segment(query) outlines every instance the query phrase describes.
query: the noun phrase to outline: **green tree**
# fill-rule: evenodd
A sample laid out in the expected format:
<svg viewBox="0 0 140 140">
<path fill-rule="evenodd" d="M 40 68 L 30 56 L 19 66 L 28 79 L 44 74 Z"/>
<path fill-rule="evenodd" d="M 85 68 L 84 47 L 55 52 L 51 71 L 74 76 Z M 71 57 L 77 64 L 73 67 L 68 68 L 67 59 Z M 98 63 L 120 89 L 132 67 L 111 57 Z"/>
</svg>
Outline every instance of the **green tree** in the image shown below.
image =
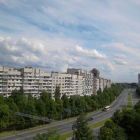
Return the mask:
<svg viewBox="0 0 140 140">
<path fill-rule="evenodd" d="M 97 93 L 99 96 L 102 92 L 100 87 L 99 90 L 98 89 Z"/>
<path fill-rule="evenodd" d="M 31 93 L 28 93 L 28 99 L 29 101 L 33 99 L 33 97 Z"/>
<path fill-rule="evenodd" d="M 25 94 L 24 93 L 23 87 L 21 87 L 20 90 L 15 89 L 15 90 L 12 91 L 11 96 L 14 100 L 18 97 Z"/>
<path fill-rule="evenodd" d="M 104 126 L 105 127 L 111 129 L 113 133 L 113 135 L 110 135 L 110 138 L 114 139 L 113 138 L 116 140 L 127 140 L 127 135 L 125 133 L 125 129 L 124 129 L 111 121 L 107 121 Z M 105 130 L 102 130 L 102 127 L 100 133 L 101 133 L 100 136 L 101 137 L 103 138 L 106 134 L 108 135 Z"/>
<path fill-rule="evenodd" d="M 112 129 L 105 127 L 103 127 L 103 129 L 102 127 L 98 136 L 99 140 L 115 140 L 117 139 L 113 138 L 113 133 Z"/>
<path fill-rule="evenodd" d="M 85 114 L 81 114 L 77 119 L 76 123 L 74 124 L 76 125 L 74 125 L 77 130 L 75 134 L 76 136 L 75 135 L 76 139 L 77 140 L 95 140 L 95 137 L 93 136 L 93 132 L 90 128 L 89 126 L 88 128 L 88 121 L 85 116 L 87 115 Z"/>
<path fill-rule="evenodd" d="M 48 128 L 47 133 L 41 133 L 43 134 L 38 133 L 35 138 L 34 136 L 33 138 L 35 140 L 60 140 L 60 134 L 57 133 L 58 131 L 57 127 L 56 129 L 49 129 Z M 64 138 L 63 140 L 65 140 Z"/>
<path fill-rule="evenodd" d="M 60 92 L 60 86 L 58 86 L 60 85 L 56 86 L 55 93 L 55 100 L 58 100 L 56 99 L 60 98 L 61 93 Z"/>
<path fill-rule="evenodd" d="M 8 105 L 4 104 L 0 105 L 0 127 L 2 131 L 3 129 L 8 127 L 10 125 L 11 117 L 11 112 Z"/>
<path fill-rule="evenodd" d="M 76 116 L 78 112 L 76 107 L 75 102 L 76 98 L 72 97 L 71 97 L 69 101 L 70 102 L 71 114 L 71 115 L 75 117 L 75 114 Z"/>
<path fill-rule="evenodd" d="M 32 103 L 32 102 L 29 101 L 26 105 L 25 108 L 25 114 L 33 115 L 36 116 L 36 111 L 35 107 Z M 33 120 L 35 119 L 29 118 L 27 116 L 26 121 L 28 123 L 30 123 L 30 127 L 32 123 L 37 122 L 39 121 L 35 120 L 37 121 Z"/>
<path fill-rule="evenodd" d="M 59 99 L 57 99 L 55 103 L 57 113 L 58 119 L 60 117 L 61 119 L 62 116 L 63 111 L 64 112 L 63 104 L 63 100 Z"/>
<path fill-rule="evenodd" d="M 45 117 L 45 103 L 41 100 L 43 99 L 38 99 L 36 106 L 36 109 L 38 116 Z"/>
<path fill-rule="evenodd" d="M 5 100 L 5 99 L 1 94 L 0 96 L 0 105 L 4 104 Z"/>
<path fill-rule="evenodd" d="M 61 99 L 63 100 L 63 107 L 65 108 L 69 108 L 70 106 L 68 97 L 64 94 Z"/>
<path fill-rule="evenodd" d="M 45 104 L 45 116 L 47 116 L 49 110 L 49 106 L 51 105 L 49 105 L 51 98 L 51 94 L 44 91 L 43 90 L 41 97 L 42 100 Z"/>
<path fill-rule="evenodd" d="M 47 115 L 49 119 L 55 118 L 56 116 L 56 105 L 53 99 L 50 99 L 49 103 L 49 107 L 48 114 Z"/>
</svg>

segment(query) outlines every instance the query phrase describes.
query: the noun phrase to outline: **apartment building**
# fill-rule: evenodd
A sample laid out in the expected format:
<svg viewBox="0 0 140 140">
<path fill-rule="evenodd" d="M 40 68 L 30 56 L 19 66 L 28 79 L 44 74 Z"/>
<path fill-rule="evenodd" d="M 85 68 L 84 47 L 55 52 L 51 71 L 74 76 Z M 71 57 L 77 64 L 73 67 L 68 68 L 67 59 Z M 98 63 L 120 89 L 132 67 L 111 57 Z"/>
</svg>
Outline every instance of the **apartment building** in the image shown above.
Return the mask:
<svg viewBox="0 0 140 140">
<path fill-rule="evenodd" d="M 111 80 L 107 79 L 107 88 L 111 88 Z"/>
<path fill-rule="evenodd" d="M 85 96 L 83 95 L 91 96 L 89 95 L 93 94 L 93 73 L 88 72 L 85 70 L 72 68 L 68 68 L 67 70 L 67 74 L 79 75 L 82 76 L 83 80 L 83 88 L 82 95 Z"/>
<path fill-rule="evenodd" d="M 61 74 L 57 72 L 52 72 L 51 75 L 53 80 L 52 85 L 52 94 L 53 94 L 52 98 L 54 98 L 55 90 L 56 86 L 59 85 L 60 87 L 61 98 L 63 95 L 64 94 L 68 95 L 66 96 L 69 97 L 73 95 L 80 95 L 81 97 L 82 93 L 83 82 L 83 78 L 82 76 L 69 74 L 63 73 Z"/>
<path fill-rule="evenodd" d="M 99 81 L 99 87 L 103 93 L 104 87 L 104 78 L 101 78 L 100 76 Z"/>
<path fill-rule="evenodd" d="M 138 87 L 140 87 L 140 72 L 138 75 Z"/>
<path fill-rule="evenodd" d="M 61 97 L 65 94 L 69 97 L 73 95 L 77 95 L 82 96 L 86 95 L 89 96 L 92 94 L 96 94 L 100 87 L 102 91 L 106 86 L 107 88 L 111 87 L 111 82 L 110 80 L 99 77 L 100 72 L 96 69 L 94 69 L 89 72 L 86 71 L 86 70 L 70 68 L 67 69 L 67 73 L 58 73 L 57 71 L 53 71 L 50 73 L 46 73 L 45 74 L 44 69 L 32 68 L 33 67 L 18 68 L 0 67 L 0 95 L 1 93 L 4 97 L 8 97 L 10 96 L 12 91 L 15 89 L 19 90 L 22 86 L 23 87 L 25 95 L 28 95 L 28 93 L 31 93 L 33 97 L 40 98 L 40 94 L 44 91 L 51 93 L 52 98 L 54 99 L 56 85 L 60 85 L 60 89 Z"/>
</svg>

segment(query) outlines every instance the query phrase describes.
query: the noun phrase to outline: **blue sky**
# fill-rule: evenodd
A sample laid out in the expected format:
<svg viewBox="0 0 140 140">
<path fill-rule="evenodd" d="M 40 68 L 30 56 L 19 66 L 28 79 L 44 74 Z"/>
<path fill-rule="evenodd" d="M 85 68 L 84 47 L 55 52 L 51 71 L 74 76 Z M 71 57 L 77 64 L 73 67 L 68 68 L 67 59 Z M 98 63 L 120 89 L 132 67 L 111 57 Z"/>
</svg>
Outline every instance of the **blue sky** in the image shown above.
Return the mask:
<svg viewBox="0 0 140 140">
<path fill-rule="evenodd" d="M 140 0 L 119 0 L 115 1 L 109 0 L 99 0 L 101 1 L 93 0 L 50 0 L 52 1 L 46 0 L 0 0 L 0 66 L 19 67 L 30 66 L 40 68 L 44 68 L 46 72 L 51 72 L 52 70 L 56 70 L 60 72 L 66 72 L 67 67 L 81 68 L 88 71 L 94 68 L 99 69 L 101 77 L 108 78 L 115 82 L 137 82 L 137 75 L 140 71 L 140 20 Z"/>
</svg>

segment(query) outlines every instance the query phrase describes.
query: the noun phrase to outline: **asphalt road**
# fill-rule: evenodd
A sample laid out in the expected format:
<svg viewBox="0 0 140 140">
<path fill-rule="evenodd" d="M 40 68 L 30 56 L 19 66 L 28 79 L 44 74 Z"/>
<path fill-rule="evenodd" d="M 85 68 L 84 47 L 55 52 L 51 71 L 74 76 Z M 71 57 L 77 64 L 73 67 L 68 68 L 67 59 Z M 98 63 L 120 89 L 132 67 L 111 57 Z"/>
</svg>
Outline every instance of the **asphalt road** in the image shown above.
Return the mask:
<svg viewBox="0 0 140 140">
<path fill-rule="evenodd" d="M 137 90 L 135 89 L 130 89 L 131 97 L 133 108 L 134 106 L 140 99 L 140 98 L 135 91 Z"/>
<path fill-rule="evenodd" d="M 94 118 L 92 121 L 89 121 L 89 125 L 92 124 L 93 124 L 100 121 L 112 116 L 116 110 L 116 109 L 120 109 L 120 110 L 126 106 L 127 105 L 128 97 L 128 91 L 131 89 L 124 89 L 122 93 L 120 95 L 111 105 L 111 109 L 107 112 L 101 111 L 95 114 L 91 115 L 90 116 Z M 22 133 L 14 136 L 3 138 L 0 139 L 1 140 L 33 140 L 33 137 L 38 133 L 45 133 L 46 131 L 46 129 L 52 129 L 58 127 L 59 130 L 58 133 L 62 134 L 72 131 L 72 123 L 73 125 L 74 121 L 69 121 L 71 122 L 67 122 L 62 124 L 58 124 L 57 126 L 53 126 L 45 128 L 39 129 L 40 130 L 35 130 L 28 132 Z M 138 101 L 137 97 L 136 95 L 132 95 L 132 99 L 134 103 Z M 97 130 L 96 133 L 97 135 Z"/>
</svg>

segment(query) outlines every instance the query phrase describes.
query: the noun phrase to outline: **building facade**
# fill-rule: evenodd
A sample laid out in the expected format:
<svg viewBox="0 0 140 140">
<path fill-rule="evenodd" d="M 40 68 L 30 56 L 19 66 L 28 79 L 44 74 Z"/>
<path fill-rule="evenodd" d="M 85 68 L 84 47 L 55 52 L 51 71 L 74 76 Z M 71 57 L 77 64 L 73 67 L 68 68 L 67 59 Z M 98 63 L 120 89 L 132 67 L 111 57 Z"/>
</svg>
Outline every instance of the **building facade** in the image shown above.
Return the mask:
<svg viewBox="0 0 140 140">
<path fill-rule="evenodd" d="M 59 85 L 60 87 L 61 98 L 65 93 L 67 97 L 74 95 L 85 96 L 83 95 L 91 96 L 92 94 L 96 94 L 100 87 L 103 92 L 104 87 L 105 88 L 110 88 L 111 86 L 111 82 L 110 80 L 99 77 L 100 72 L 96 69 L 94 69 L 89 72 L 85 70 L 80 69 L 68 68 L 66 73 L 58 73 L 57 71 L 53 71 L 50 73 L 46 73 L 45 74 L 44 69 L 35 69 L 31 67 L 19 68 L 0 67 L 0 95 L 1 93 L 4 97 L 8 97 L 10 96 L 12 91 L 16 89 L 18 90 L 22 87 L 23 87 L 25 95 L 28 95 L 28 93 L 31 93 L 33 97 L 40 98 L 42 91 L 47 91 L 45 92 L 51 93 L 52 98 L 54 99 L 56 86 Z"/>
<path fill-rule="evenodd" d="M 138 87 L 140 87 L 140 72 L 138 75 Z"/>
</svg>

